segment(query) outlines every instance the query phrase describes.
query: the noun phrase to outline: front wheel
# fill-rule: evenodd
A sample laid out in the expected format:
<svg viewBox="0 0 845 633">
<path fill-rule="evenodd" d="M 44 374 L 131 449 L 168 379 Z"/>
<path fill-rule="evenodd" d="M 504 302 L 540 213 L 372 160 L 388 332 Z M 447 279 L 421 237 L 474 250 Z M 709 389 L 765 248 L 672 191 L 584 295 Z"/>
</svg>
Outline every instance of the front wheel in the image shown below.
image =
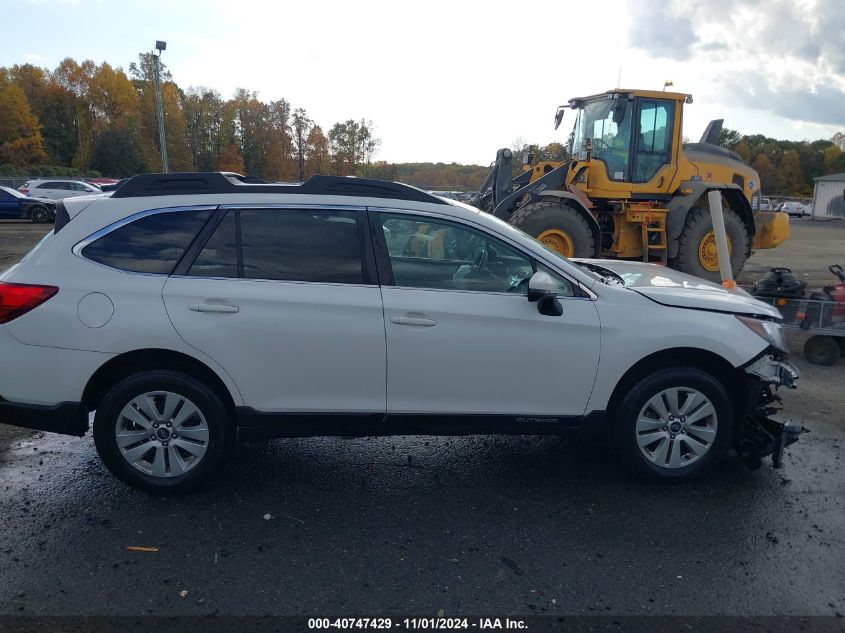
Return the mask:
<svg viewBox="0 0 845 633">
<path fill-rule="evenodd" d="M 532 236 L 549 249 L 567 257 L 593 257 L 595 253 L 595 241 L 588 221 L 575 209 L 561 202 L 547 200 L 529 204 L 516 210 L 509 219 L 509 223 Z"/>
<path fill-rule="evenodd" d="M 734 428 L 734 411 L 727 391 L 723 385 L 711 375 L 695 368 L 667 368 L 643 377 L 629 392 L 616 411 L 615 440 L 621 455 L 638 474 L 652 480 L 677 481 L 689 479 L 702 475 L 727 451 Z"/>
<path fill-rule="evenodd" d="M 45 223 L 49 222 L 50 218 L 50 214 L 48 209 L 45 206 L 39 205 L 32 208 L 29 213 L 30 218 L 32 222 L 37 224 L 41 223 Z"/>
<path fill-rule="evenodd" d="M 231 446 L 230 424 L 226 408 L 214 391 L 187 374 L 163 370 L 139 372 L 126 378 L 110 390 L 98 407 L 94 424 L 95 445 L 103 462 L 116 477 L 133 487 L 150 492 L 163 493 L 179 492 L 197 487 L 214 472 Z"/>
</svg>

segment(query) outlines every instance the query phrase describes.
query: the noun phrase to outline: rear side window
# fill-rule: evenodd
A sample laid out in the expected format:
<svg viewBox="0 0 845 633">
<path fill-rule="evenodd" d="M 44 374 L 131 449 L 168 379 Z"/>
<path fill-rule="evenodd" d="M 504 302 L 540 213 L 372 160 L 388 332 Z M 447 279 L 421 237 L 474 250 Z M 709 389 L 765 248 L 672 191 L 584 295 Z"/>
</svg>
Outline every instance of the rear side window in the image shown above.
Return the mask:
<svg viewBox="0 0 845 633">
<path fill-rule="evenodd" d="M 247 278 L 355 284 L 364 282 L 363 276 L 358 221 L 355 212 L 320 210 L 241 210 L 240 214 L 243 261 L 243 276 Z"/>
<path fill-rule="evenodd" d="M 146 216 L 120 227 L 97 239 L 82 249 L 81 254 L 88 259 L 118 269 L 133 272 L 161 274 L 171 274 L 176 264 L 210 217 L 213 211 L 194 211 L 166 212 Z"/>
<path fill-rule="evenodd" d="M 237 241 L 237 212 L 229 211 L 221 223 L 215 230 L 214 234 L 208 240 L 191 267 L 188 274 L 192 276 L 238 278 L 239 276 Z"/>
<path fill-rule="evenodd" d="M 222 277 L 237 277 L 254 279 L 356 284 L 364 283 L 358 218 L 355 212 L 335 210 L 263 209 L 259 210 L 231 210 L 201 251 L 189 272 L 193 276 Z"/>
</svg>

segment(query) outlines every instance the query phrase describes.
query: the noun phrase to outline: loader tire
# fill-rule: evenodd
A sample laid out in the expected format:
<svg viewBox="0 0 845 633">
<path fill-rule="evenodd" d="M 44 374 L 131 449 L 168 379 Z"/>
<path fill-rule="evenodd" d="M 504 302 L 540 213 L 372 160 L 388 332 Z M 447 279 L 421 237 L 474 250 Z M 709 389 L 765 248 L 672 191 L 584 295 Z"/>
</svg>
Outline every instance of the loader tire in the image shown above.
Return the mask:
<svg viewBox="0 0 845 633">
<path fill-rule="evenodd" d="M 721 281 L 718 259 L 709 208 L 704 207 L 694 207 L 688 213 L 684 227 L 678 239 L 678 256 L 670 261 L 670 267 L 716 283 Z M 731 270 L 735 278 L 739 273 L 750 255 L 751 241 L 747 227 L 738 215 L 726 206 L 723 210 L 724 221 L 731 257 Z"/>
<path fill-rule="evenodd" d="M 541 201 L 524 206 L 513 213 L 509 219 L 509 223 L 532 236 L 549 249 L 567 257 L 593 257 L 595 253 L 595 242 L 591 228 L 586 219 L 575 209 L 565 204 L 553 201 Z"/>
</svg>

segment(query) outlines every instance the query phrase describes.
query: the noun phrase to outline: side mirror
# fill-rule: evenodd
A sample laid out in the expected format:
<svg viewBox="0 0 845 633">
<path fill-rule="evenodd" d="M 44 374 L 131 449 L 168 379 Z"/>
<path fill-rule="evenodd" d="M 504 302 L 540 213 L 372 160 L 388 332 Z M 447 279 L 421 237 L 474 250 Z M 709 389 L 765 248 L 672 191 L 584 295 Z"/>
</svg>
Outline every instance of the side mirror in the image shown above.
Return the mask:
<svg viewBox="0 0 845 633">
<path fill-rule="evenodd" d="M 563 118 L 566 106 L 559 106 L 556 112 L 555 119 L 555 131 L 559 128 Z"/>
<path fill-rule="evenodd" d="M 612 119 L 614 123 L 619 124 L 624 120 L 626 112 L 627 106 L 627 100 L 618 100 L 615 104 L 613 110 L 613 114 Z"/>
<path fill-rule="evenodd" d="M 551 276 L 547 273 L 540 271 L 534 273 L 529 280 L 527 297 L 530 302 L 538 304 L 538 311 L 542 314 L 548 316 L 561 316 L 563 312 L 562 306 L 557 299 L 557 293 L 558 289 L 557 284 Z"/>
</svg>

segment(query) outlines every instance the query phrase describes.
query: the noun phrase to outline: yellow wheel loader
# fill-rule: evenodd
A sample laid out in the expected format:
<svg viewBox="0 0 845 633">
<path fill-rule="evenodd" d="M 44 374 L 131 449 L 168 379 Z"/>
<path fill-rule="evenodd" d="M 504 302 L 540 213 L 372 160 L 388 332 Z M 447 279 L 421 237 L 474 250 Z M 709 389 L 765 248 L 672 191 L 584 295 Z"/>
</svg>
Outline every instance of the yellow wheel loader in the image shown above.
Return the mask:
<svg viewBox="0 0 845 633">
<path fill-rule="evenodd" d="M 555 118 L 557 130 L 568 107 L 577 112 L 570 147 L 571 160 L 563 162 L 536 162 L 528 154 L 522 174 L 512 178 L 512 151 L 500 149 L 493 168 L 471 203 L 532 235 L 549 248 L 569 257 L 633 258 L 659 262 L 709 280 L 720 281 L 719 263 L 706 194 L 712 190 L 721 191 L 733 274 L 740 272 L 752 249 L 775 248 L 789 237 L 789 219 L 786 213 L 759 211 L 761 186 L 759 175 L 736 154 L 717 145 L 722 120 L 711 121 L 698 144 L 682 142 L 683 105 L 693 102 L 691 95 L 656 91 L 618 89 L 601 94 L 570 100 L 568 106 L 559 106 Z"/>
</svg>

